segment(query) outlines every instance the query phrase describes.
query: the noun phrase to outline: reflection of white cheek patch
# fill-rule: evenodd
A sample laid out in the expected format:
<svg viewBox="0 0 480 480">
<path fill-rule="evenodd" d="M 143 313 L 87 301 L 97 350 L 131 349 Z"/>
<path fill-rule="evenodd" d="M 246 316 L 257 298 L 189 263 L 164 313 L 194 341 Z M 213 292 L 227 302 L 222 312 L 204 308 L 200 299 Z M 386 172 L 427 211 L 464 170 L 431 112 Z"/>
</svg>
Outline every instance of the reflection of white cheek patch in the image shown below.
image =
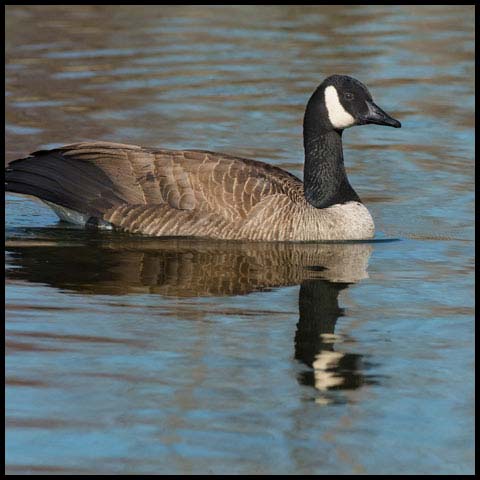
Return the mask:
<svg viewBox="0 0 480 480">
<path fill-rule="evenodd" d="M 339 129 L 343 129 L 352 126 L 355 122 L 354 118 L 344 109 L 340 102 L 336 89 L 332 86 L 328 86 L 325 90 L 325 102 L 330 122 L 335 128 Z"/>
</svg>

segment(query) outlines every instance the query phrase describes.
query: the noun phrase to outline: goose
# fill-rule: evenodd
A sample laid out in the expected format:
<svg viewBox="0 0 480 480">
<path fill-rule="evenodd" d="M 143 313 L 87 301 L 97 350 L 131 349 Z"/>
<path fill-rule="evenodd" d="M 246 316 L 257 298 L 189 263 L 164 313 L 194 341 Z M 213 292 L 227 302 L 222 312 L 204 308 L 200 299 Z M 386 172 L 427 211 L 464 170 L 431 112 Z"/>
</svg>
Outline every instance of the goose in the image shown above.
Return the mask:
<svg viewBox="0 0 480 480">
<path fill-rule="evenodd" d="M 203 150 L 173 150 L 107 142 L 84 142 L 36 152 L 8 164 L 5 173 L 5 191 L 36 197 L 52 208 L 61 220 L 82 225 L 160 237 L 197 237 L 225 240 L 288 241 L 335 241 L 371 239 L 374 235 L 374 223 L 371 215 L 349 182 L 344 164 L 342 144 L 342 130 L 356 125 L 375 124 L 400 128 L 401 124 L 375 104 L 369 91 L 360 81 L 345 75 L 331 75 L 316 88 L 306 105 L 303 124 L 304 149 L 305 157 L 303 182 L 293 174 L 264 162 Z"/>
</svg>

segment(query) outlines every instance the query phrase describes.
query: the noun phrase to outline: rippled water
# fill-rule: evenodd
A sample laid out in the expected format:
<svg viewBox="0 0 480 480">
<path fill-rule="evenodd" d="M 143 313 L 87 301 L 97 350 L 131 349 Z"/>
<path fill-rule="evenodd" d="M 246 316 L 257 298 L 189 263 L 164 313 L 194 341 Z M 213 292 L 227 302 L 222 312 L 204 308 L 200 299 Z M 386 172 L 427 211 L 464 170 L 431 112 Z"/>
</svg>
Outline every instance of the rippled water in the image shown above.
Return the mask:
<svg viewBox="0 0 480 480">
<path fill-rule="evenodd" d="M 316 85 L 333 72 L 352 75 L 368 85 L 378 104 L 402 122 L 400 131 L 372 126 L 348 130 L 344 135 L 346 163 L 351 182 L 375 217 L 377 241 L 353 244 L 274 244 L 158 239 L 83 230 L 60 223 L 49 209 L 29 199 L 6 195 L 6 473 L 259 473 L 263 474 L 430 473 L 473 473 L 474 429 L 474 296 L 474 10 L 472 6 L 336 6 L 8 6 L 6 10 L 6 162 L 40 148 L 94 139 L 163 147 L 210 149 L 267 161 L 301 176 L 303 163 L 301 121 L 305 104 Z"/>
</svg>

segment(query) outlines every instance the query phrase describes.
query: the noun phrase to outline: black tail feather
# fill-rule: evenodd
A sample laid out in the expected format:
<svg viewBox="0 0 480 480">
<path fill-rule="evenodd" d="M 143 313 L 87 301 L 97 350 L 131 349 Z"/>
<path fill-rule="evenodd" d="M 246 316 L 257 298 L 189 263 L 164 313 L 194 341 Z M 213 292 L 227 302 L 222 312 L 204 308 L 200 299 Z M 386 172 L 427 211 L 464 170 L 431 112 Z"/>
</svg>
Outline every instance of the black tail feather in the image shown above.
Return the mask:
<svg viewBox="0 0 480 480">
<path fill-rule="evenodd" d="M 28 157 L 16 160 L 8 164 L 5 170 L 5 191 L 15 193 L 30 195 L 55 204 L 90 216 L 102 218 L 103 214 L 111 208 L 124 202 L 112 181 L 101 168 L 92 163 L 69 158 L 63 155 L 59 149 L 49 151 L 40 151 Z"/>
</svg>

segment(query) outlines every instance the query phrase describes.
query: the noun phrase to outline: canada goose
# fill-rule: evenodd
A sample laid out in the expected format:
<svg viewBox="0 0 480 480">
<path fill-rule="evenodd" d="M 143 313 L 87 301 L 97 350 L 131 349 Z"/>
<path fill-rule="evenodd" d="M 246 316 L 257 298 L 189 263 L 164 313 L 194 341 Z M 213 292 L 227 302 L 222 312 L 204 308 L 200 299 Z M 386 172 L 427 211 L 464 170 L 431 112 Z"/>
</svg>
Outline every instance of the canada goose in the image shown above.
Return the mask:
<svg viewBox="0 0 480 480">
<path fill-rule="evenodd" d="M 116 143 L 94 142 L 79 143 L 49 150 L 38 151 L 25 158 L 13 161 L 6 167 L 6 190 L 39 198 L 50 206 L 62 220 L 80 224 L 109 228 L 155 236 L 189 236 L 224 239 L 279 241 L 350 240 L 368 239 L 374 236 L 374 225 L 371 215 L 349 183 L 344 166 L 341 134 L 346 127 L 371 123 L 399 128 L 401 124 L 375 105 L 366 87 L 356 79 L 341 75 L 333 75 L 324 80 L 315 91 L 307 103 L 303 126 L 305 158 L 304 182 L 284 170 L 262 162 L 207 151 L 154 149 Z"/>
</svg>

